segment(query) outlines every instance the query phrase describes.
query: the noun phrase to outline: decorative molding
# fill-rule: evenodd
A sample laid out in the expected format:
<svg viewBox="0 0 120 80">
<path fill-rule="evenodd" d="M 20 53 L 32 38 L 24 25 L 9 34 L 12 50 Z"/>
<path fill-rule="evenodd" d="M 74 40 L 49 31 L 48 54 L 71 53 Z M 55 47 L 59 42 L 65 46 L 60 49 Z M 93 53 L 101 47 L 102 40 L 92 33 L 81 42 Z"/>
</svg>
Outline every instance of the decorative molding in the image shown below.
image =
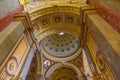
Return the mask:
<svg viewBox="0 0 120 80">
<path fill-rule="evenodd" d="M 19 71 L 21 68 L 21 64 L 22 66 L 27 55 L 28 51 L 30 47 L 30 46 L 26 38 L 25 34 L 23 34 L 19 39 L 16 44 L 11 51 L 9 56 L 5 59 L 7 59 L 7 62 L 3 64 L 4 66 L 1 71 L 0 74 L 1 77 L 4 76 L 3 73 L 5 70 L 7 73 L 5 79 L 10 79 L 12 76 L 17 75 L 18 75 L 20 71 Z"/>
<path fill-rule="evenodd" d="M 33 11 L 28 11 L 30 15 L 32 21 L 34 21 L 40 17 L 44 15 L 51 14 L 52 13 L 56 13 L 57 10 L 57 14 L 59 12 L 64 12 L 73 13 L 79 15 L 80 10 L 78 9 L 83 6 L 89 6 L 86 4 L 82 4 L 76 5 L 78 4 L 74 5 L 72 4 L 68 5 L 70 4 L 66 4 L 60 5 L 62 4 L 59 4 L 55 5 L 55 7 L 50 5 L 49 6 L 41 7 L 43 8 L 39 7 L 36 9 L 31 10 Z M 56 8 L 56 6 L 57 6 L 57 7 Z"/>
<path fill-rule="evenodd" d="M 89 36 L 87 38 L 87 45 L 89 52 L 90 50 L 91 59 L 92 59 L 96 70 L 94 74 L 95 77 L 98 78 L 98 76 L 102 79 L 108 80 L 108 77 L 110 78 L 109 79 L 113 80 L 117 80 L 117 78 L 115 74 L 111 68 L 111 67 L 108 62 L 106 57 L 105 56 L 103 52 L 102 54 L 102 50 L 100 50 L 99 46 L 98 46 L 94 40 L 94 39 L 91 33 L 89 33 Z M 110 75 L 111 75 L 111 76 L 107 76 Z"/>
<path fill-rule="evenodd" d="M 87 31 L 88 29 L 85 23 L 86 21 L 85 22 L 86 13 L 94 13 L 95 11 L 95 7 L 89 6 L 84 6 L 80 8 L 80 19 L 81 33 L 81 41 L 82 41 L 80 45 L 82 46 L 80 47 L 84 47 L 85 45 L 87 35 Z"/>
<path fill-rule="evenodd" d="M 33 31 L 33 27 L 32 23 L 30 19 L 30 17 L 28 13 L 29 12 L 25 12 L 21 13 L 16 13 L 14 17 L 15 21 L 22 21 L 26 30 L 26 32 L 29 38 L 30 45 L 34 46 L 35 49 L 39 51 L 40 50 L 38 45 L 37 44 L 37 40 L 35 38 Z"/>
</svg>

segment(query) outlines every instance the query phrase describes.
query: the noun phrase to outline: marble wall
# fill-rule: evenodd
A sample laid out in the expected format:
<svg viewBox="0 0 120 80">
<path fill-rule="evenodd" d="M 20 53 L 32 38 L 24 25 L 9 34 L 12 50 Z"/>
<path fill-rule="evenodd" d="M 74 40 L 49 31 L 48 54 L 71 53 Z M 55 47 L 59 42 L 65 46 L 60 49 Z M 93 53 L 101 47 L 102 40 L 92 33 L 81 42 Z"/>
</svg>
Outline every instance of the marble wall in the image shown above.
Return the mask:
<svg viewBox="0 0 120 80">
<path fill-rule="evenodd" d="M 120 13 L 119 15 L 120 11 L 120 5 L 119 7 L 120 1 L 118 0 L 113 0 L 115 1 L 111 0 L 108 0 L 110 1 L 106 0 L 105 1 L 101 0 L 100 1 L 98 0 L 88 0 L 88 4 L 95 6 L 98 14 L 106 21 L 117 31 L 120 33 Z"/>
<path fill-rule="evenodd" d="M 1 31 L 7 27 L 13 20 L 13 18 L 14 14 L 18 12 L 22 12 L 23 10 L 23 8 L 19 6 L 19 4 L 18 0 L 0 0 L 0 31 Z"/>
<path fill-rule="evenodd" d="M 0 10 L 0 18 L 1 18 L 8 14 L 8 13 L 12 11 L 18 7 L 19 7 L 19 3 L 18 0 L 0 0 L 0 7 L 1 5 Z"/>
<path fill-rule="evenodd" d="M 95 42 L 96 42 L 96 45 L 98 45 L 99 49 L 98 51 L 101 51 L 105 57 L 106 61 L 115 75 L 117 79 L 114 80 L 119 80 L 120 80 L 120 69 L 119 71 L 120 65 L 116 65 L 119 64 L 120 64 L 120 34 L 114 30 L 110 24 L 108 24 L 105 20 L 104 21 L 102 17 L 99 16 L 101 15 L 99 15 L 95 13 L 96 14 L 87 14 L 86 21 L 86 25 L 91 33 L 93 37 Z M 110 79 L 106 79 L 106 80 L 110 80 Z M 115 79 L 111 79 L 112 80 L 113 80 Z M 95 50 L 97 50 L 96 48 Z M 93 48 L 92 49 L 93 51 Z"/>
</svg>

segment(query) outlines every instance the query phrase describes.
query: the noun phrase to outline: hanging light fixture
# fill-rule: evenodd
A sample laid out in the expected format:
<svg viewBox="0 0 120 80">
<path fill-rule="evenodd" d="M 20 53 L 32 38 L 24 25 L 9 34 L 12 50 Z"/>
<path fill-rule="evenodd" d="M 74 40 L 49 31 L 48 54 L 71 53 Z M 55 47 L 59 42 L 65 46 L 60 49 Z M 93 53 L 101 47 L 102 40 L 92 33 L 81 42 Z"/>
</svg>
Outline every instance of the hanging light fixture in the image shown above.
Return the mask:
<svg viewBox="0 0 120 80">
<path fill-rule="evenodd" d="M 64 35 L 64 32 L 60 32 L 59 35 Z"/>
</svg>

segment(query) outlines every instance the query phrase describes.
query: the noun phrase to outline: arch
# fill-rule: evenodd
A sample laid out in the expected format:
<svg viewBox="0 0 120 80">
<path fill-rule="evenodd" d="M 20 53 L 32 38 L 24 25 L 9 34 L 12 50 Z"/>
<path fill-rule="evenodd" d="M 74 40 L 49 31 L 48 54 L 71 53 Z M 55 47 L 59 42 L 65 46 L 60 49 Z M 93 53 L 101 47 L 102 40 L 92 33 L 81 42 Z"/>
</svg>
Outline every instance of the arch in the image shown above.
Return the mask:
<svg viewBox="0 0 120 80">
<path fill-rule="evenodd" d="M 47 72 L 46 72 L 44 76 L 46 77 L 44 78 L 49 78 L 52 73 L 57 69 L 63 67 L 67 67 L 72 69 L 78 74 L 78 78 L 79 77 L 82 75 L 80 69 L 76 67 L 76 66 L 71 63 L 67 62 L 63 62 L 61 63 L 57 63 L 50 67 Z"/>
<path fill-rule="evenodd" d="M 62 32 L 67 33 L 72 33 L 73 35 L 78 37 L 79 36 L 80 36 L 81 29 L 79 21 L 79 17 L 78 19 L 79 16 L 75 14 L 65 13 L 60 12 L 58 15 L 54 14 L 51 13 L 51 14 L 44 16 L 42 16 L 35 21 L 32 22 L 34 26 L 33 25 L 34 31 L 35 36 L 39 42 L 41 40 L 44 38 L 49 35 Z M 60 18 L 60 21 L 58 22 L 54 21 L 57 19 L 55 18 Z M 72 21 L 72 22 L 69 21 L 73 20 Z"/>
<path fill-rule="evenodd" d="M 69 61 L 75 58 L 81 53 L 82 49 L 80 47 L 77 52 L 72 55 L 69 56 L 64 58 L 59 58 L 58 56 L 58 58 L 51 55 L 46 52 L 42 49 L 41 52 L 44 56 L 53 61 L 57 62 L 66 61 L 64 62 Z"/>
<path fill-rule="evenodd" d="M 78 33 L 73 30 L 67 30 L 55 29 L 49 29 L 51 30 L 46 30 L 46 31 L 35 34 L 38 41 L 39 42 L 44 38 L 52 34 L 53 34 L 63 31 L 61 32 L 68 33 L 72 33 L 73 35 L 78 37 Z"/>
<path fill-rule="evenodd" d="M 29 13 L 32 21 L 41 16 L 52 13 L 59 12 L 64 12 L 73 13 L 79 15 L 80 11 L 80 7 L 87 6 L 89 5 L 85 4 L 81 4 L 83 3 L 79 4 L 77 4 L 75 5 L 70 3 L 67 3 L 63 4 L 53 4 L 55 5 L 51 4 L 53 5 L 49 4 L 43 6 L 39 6 L 34 9 L 30 10 L 28 10 Z"/>
</svg>

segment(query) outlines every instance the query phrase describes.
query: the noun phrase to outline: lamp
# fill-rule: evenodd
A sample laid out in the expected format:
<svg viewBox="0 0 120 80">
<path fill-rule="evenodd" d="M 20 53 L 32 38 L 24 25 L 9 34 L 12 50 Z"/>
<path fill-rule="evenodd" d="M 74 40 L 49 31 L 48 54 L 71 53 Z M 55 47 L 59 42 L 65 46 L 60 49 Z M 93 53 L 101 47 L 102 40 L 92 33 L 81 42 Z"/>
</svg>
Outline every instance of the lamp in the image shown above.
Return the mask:
<svg viewBox="0 0 120 80">
<path fill-rule="evenodd" d="M 59 35 L 64 35 L 64 32 L 60 32 Z"/>
</svg>

